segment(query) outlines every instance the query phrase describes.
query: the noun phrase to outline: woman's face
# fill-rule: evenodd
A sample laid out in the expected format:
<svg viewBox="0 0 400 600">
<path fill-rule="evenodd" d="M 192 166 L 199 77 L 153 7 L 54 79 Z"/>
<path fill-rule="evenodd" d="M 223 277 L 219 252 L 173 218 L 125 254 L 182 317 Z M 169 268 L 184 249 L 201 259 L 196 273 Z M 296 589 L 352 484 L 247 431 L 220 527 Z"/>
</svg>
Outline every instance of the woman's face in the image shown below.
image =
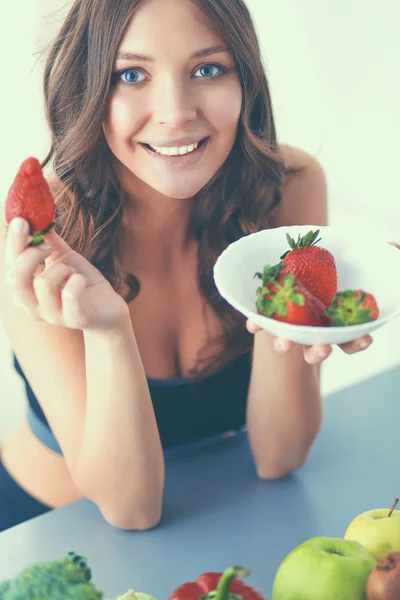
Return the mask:
<svg viewBox="0 0 400 600">
<path fill-rule="evenodd" d="M 138 179 L 169 198 L 190 198 L 206 185 L 226 160 L 235 142 L 242 101 L 242 90 L 233 57 L 220 38 L 207 24 L 204 17 L 189 0 L 146 0 L 139 7 L 126 30 L 115 61 L 113 83 L 106 119 L 103 124 L 103 130 L 110 149 L 133 182 Z"/>
</svg>

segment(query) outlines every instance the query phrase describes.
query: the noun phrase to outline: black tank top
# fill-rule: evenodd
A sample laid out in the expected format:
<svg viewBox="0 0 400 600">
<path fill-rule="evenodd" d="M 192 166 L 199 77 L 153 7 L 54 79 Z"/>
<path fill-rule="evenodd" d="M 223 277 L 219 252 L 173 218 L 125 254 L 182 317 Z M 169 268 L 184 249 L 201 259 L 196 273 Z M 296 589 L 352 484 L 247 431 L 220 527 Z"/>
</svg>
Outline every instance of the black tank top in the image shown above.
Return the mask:
<svg viewBox="0 0 400 600">
<path fill-rule="evenodd" d="M 228 431 L 236 431 L 242 429 L 245 425 L 247 394 L 250 380 L 251 362 L 250 353 L 246 353 L 233 361 L 214 374 L 196 382 L 186 378 L 162 380 L 148 378 L 148 384 L 161 440 L 163 447 L 174 446 L 221 434 Z M 39 403 L 30 386 L 15 355 L 13 354 L 15 368 L 24 381 L 29 405 L 31 409 L 44 425 L 49 428 L 48 423 Z"/>
</svg>

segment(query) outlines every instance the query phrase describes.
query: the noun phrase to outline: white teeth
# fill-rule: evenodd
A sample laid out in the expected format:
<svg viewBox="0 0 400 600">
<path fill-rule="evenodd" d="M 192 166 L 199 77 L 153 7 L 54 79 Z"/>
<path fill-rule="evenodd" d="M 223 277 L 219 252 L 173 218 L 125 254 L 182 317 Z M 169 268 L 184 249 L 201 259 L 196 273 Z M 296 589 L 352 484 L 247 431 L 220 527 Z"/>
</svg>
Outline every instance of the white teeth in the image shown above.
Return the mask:
<svg viewBox="0 0 400 600">
<path fill-rule="evenodd" d="M 155 152 L 166 156 L 170 156 L 185 155 L 192 152 L 197 149 L 199 144 L 197 143 L 188 146 L 176 147 L 162 147 L 150 146 Z"/>
</svg>

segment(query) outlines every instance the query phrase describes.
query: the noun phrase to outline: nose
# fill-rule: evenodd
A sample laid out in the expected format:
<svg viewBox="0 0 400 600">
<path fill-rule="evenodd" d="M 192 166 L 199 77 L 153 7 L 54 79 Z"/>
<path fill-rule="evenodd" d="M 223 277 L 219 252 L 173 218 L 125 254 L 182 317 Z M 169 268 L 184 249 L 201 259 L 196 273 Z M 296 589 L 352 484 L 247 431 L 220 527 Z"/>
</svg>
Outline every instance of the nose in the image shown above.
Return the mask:
<svg viewBox="0 0 400 600">
<path fill-rule="evenodd" d="M 184 82 L 178 82 L 171 77 L 159 82 L 154 91 L 153 118 L 157 124 L 164 125 L 174 128 L 180 128 L 187 123 L 196 119 L 197 113 L 197 109 L 195 101 L 192 94 Z"/>
</svg>

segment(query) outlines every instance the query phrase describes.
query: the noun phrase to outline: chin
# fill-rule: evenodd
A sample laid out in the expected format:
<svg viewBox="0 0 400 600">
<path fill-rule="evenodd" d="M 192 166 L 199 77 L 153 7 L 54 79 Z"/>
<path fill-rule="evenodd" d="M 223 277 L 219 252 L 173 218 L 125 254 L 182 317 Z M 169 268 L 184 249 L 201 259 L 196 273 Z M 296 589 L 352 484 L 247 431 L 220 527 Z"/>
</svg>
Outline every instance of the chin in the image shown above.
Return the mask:
<svg viewBox="0 0 400 600">
<path fill-rule="evenodd" d="M 203 189 L 207 184 L 211 178 L 204 181 L 196 183 L 192 181 L 186 184 L 180 183 L 175 182 L 170 185 L 166 185 L 165 181 L 163 185 L 160 185 L 160 182 L 154 183 L 154 185 L 150 182 L 147 184 L 161 194 L 169 198 L 181 199 L 182 200 L 189 199 L 193 197 Z"/>
</svg>

